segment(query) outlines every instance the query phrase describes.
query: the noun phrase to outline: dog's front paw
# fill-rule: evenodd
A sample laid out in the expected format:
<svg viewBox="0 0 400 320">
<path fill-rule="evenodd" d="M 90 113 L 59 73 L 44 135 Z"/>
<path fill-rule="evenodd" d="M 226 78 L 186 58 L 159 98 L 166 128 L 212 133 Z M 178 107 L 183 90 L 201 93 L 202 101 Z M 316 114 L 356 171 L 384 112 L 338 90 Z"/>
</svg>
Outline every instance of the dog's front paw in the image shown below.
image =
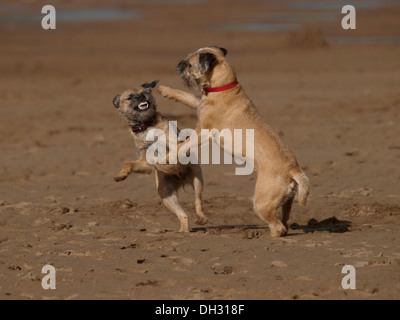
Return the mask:
<svg viewBox="0 0 400 320">
<path fill-rule="evenodd" d="M 126 179 L 128 175 L 124 174 L 120 174 L 122 173 L 119 174 L 115 176 L 114 175 L 114 179 L 117 183 L 118 182 L 122 181 Z"/>
<path fill-rule="evenodd" d="M 163 97 L 168 98 L 170 97 L 171 89 L 171 88 L 161 85 L 160 84 L 157 88 L 158 91 Z"/>
</svg>

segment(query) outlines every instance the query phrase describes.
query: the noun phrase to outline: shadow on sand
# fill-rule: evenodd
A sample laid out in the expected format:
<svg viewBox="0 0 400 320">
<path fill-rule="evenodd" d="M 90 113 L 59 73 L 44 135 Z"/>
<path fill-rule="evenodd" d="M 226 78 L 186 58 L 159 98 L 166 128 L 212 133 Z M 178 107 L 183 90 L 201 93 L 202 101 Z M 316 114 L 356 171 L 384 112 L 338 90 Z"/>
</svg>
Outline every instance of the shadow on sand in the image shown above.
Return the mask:
<svg viewBox="0 0 400 320">
<path fill-rule="evenodd" d="M 231 230 L 235 229 L 243 231 L 250 230 L 256 230 L 254 229 L 261 230 L 267 230 L 266 226 L 258 225 L 221 225 L 217 226 L 213 226 L 201 227 L 192 228 L 191 232 L 197 232 L 201 231 L 205 232 L 210 231 L 217 231 L 215 232 L 222 231 Z"/>
<path fill-rule="evenodd" d="M 318 231 L 327 231 L 331 233 L 342 233 L 351 231 L 351 221 L 340 220 L 333 216 L 329 218 L 323 220 L 319 222 L 313 218 L 308 221 L 307 225 L 300 225 L 296 223 L 292 223 L 289 227 L 293 230 L 301 230 L 307 233 Z"/>
<path fill-rule="evenodd" d="M 312 233 L 318 231 L 327 231 L 331 233 L 343 233 L 351 231 L 351 221 L 340 220 L 333 216 L 329 218 L 323 220 L 319 222 L 314 218 L 310 219 L 306 225 L 300 225 L 296 223 L 291 224 L 288 236 L 300 235 L 302 233 L 290 233 L 290 231 L 301 230 L 306 233 Z M 265 226 L 261 225 L 220 225 L 218 226 L 212 226 L 192 228 L 191 232 L 208 232 L 215 233 L 224 232 L 235 229 L 243 231 L 254 230 L 263 230 L 267 231 L 269 229 Z"/>
</svg>

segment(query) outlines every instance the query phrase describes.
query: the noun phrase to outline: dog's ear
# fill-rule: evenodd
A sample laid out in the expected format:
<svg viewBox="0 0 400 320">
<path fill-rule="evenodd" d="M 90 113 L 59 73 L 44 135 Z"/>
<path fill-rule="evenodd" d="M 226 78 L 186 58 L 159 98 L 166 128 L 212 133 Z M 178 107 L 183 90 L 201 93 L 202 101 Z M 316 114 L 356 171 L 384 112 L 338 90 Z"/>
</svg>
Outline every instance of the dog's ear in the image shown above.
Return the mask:
<svg viewBox="0 0 400 320">
<path fill-rule="evenodd" d="M 228 52 L 228 50 L 224 48 L 220 47 L 218 47 L 220 51 L 221 50 L 223 52 L 224 56 L 226 56 Z"/>
<path fill-rule="evenodd" d="M 120 97 L 120 95 L 119 94 L 115 96 L 113 100 L 113 105 L 117 108 L 119 107 Z"/>
<path fill-rule="evenodd" d="M 199 63 L 203 72 L 205 73 L 206 72 L 213 69 L 213 68 L 218 62 L 218 61 L 215 55 L 212 53 L 206 52 L 208 53 L 200 53 L 199 56 Z"/>
<path fill-rule="evenodd" d="M 159 81 L 160 80 L 156 80 L 150 83 L 145 83 L 141 85 L 143 88 L 151 90 L 151 89 L 155 88 Z"/>
<path fill-rule="evenodd" d="M 214 48 L 220 50 L 223 54 L 225 56 L 227 55 L 228 51 L 227 49 L 217 46 L 209 46 L 210 48 Z"/>
<path fill-rule="evenodd" d="M 179 74 L 182 75 L 184 71 L 188 64 L 186 60 L 182 60 L 182 61 L 178 63 L 180 64 L 178 64 L 176 69 Z"/>
</svg>

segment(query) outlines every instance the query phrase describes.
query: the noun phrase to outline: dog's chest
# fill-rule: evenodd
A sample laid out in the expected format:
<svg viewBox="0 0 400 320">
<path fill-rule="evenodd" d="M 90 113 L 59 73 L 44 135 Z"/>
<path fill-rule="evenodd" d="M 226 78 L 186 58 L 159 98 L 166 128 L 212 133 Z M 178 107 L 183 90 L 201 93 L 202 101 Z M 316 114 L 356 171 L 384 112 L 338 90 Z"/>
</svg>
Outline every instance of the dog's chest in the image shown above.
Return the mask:
<svg viewBox="0 0 400 320">
<path fill-rule="evenodd" d="M 214 128 L 216 124 L 220 123 L 221 124 L 226 116 L 223 110 L 217 106 L 212 105 L 208 104 L 204 104 L 197 110 L 198 120 L 198 124 L 203 128 Z"/>
<path fill-rule="evenodd" d="M 138 150 L 147 149 L 153 142 L 148 139 L 147 134 L 147 130 L 144 132 L 139 133 L 135 134 L 132 134 L 133 136 L 134 141 L 135 145 Z"/>
<path fill-rule="evenodd" d="M 176 143 L 179 134 L 179 130 L 177 126 L 172 122 L 165 119 L 161 119 L 163 120 L 157 122 L 156 126 L 152 126 L 148 128 L 144 131 L 139 133 L 132 133 L 135 145 L 137 150 L 145 150 L 152 146 L 157 144 L 162 147 L 164 147 L 169 151 L 170 139 L 171 139 Z"/>
</svg>

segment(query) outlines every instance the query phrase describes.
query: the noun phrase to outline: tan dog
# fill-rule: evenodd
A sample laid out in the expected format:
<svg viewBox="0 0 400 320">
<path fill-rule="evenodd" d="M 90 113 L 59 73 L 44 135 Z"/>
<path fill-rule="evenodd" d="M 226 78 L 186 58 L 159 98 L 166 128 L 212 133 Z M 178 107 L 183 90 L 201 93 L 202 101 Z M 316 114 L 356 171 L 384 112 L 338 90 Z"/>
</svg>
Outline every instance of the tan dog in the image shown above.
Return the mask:
<svg viewBox="0 0 400 320">
<path fill-rule="evenodd" d="M 194 188 L 195 198 L 195 207 L 198 218 L 196 222 L 199 224 L 205 224 L 207 220 L 202 208 L 202 198 L 203 180 L 200 166 L 196 164 L 183 165 L 179 163 L 175 165 L 170 164 L 162 165 L 160 164 L 150 165 L 146 158 L 146 151 L 152 143 L 146 140 L 147 133 L 153 129 L 160 129 L 164 132 L 166 137 L 169 137 L 169 124 L 168 119 L 164 117 L 156 111 L 156 103 L 151 91 L 156 85 L 158 81 L 150 83 L 145 83 L 141 87 L 134 89 L 125 91 L 114 98 L 113 103 L 118 110 L 121 116 L 130 127 L 130 131 L 134 139 L 139 159 L 135 161 L 126 163 L 118 175 L 113 178 L 118 182 L 124 180 L 132 173 L 142 173 L 147 174 L 152 172 L 155 166 L 156 172 L 156 186 L 163 203 L 168 209 L 176 214 L 180 221 L 180 232 L 189 232 L 187 215 L 181 207 L 178 200 L 178 189 L 182 186 L 189 184 Z M 173 174 L 167 174 L 162 171 L 173 172 Z M 167 138 L 166 145 L 168 150 L 169 142 Z"/>
<path fill-rule="evenodd" d="M 178 64 L 177 70 L 188 87 L 202 91 L 204 95 L 200 98 L 188 93 L 161 85 L 158 90 L 163 96 L 183 103 L 192 108 L 197 109 L 198 117 L 196 132 L 199 139 L 190 139 L 179 146 L 179 150 L 186 150 L 191 146 L 187 144 L 200 144 L 211 137 L 201 137 L 201 129 L 218 130 L 228 129 L 232 131 L 236 129 L 254 129 L 254 167 L 258 172 L 254 196 L 254 210 L 261 219 L 269 224 L 272 237 L 286 236 L 288 229 L 288 221 L 294 197 L 298 188 L 300 205 L 305 206 L 309 190 L 309 180 L 299 167 L 294 155 L 275 132 L 265 123 L 252 102 L 237 81 L 236 74 L 233 68 L 227 61 L 225 57 L 227 53 L 226 49 L 215 47 L 204 47 L 190 54 Z M 282 205 L 282 217 L 279 221 L 277 210 Z M 247 156 L 244 145 L 243 156 Z"/>
</svg>

